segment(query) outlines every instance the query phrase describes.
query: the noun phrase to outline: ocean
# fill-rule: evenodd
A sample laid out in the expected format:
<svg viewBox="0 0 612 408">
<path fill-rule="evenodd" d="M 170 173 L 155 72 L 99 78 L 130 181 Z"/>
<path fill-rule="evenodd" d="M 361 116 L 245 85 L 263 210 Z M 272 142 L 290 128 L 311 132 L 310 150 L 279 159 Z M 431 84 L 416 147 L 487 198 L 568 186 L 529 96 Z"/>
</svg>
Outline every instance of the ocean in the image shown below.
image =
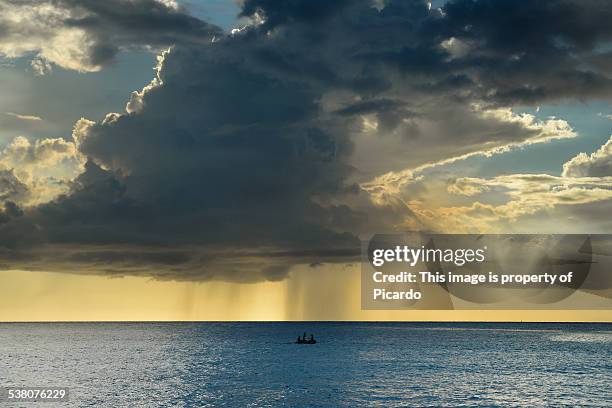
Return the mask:
<svg viewBox="0 0 612 408">
<path fill-rule="evenodd" d="M 69 401 L 64 403 L 25 403 L 20 406 L 131 407 L 197 407 L 220 406 L 230 407 L 411 406 L 557 406 L 612 406 L 612 325 L 600 324 L 397 323 L 303 323 L 22 323 L 0 324 L 0 387 L 69 387 Z M 302 332 L 312 333 L 319 343 L 312 345 L 293 344 Z"/>
</svg>

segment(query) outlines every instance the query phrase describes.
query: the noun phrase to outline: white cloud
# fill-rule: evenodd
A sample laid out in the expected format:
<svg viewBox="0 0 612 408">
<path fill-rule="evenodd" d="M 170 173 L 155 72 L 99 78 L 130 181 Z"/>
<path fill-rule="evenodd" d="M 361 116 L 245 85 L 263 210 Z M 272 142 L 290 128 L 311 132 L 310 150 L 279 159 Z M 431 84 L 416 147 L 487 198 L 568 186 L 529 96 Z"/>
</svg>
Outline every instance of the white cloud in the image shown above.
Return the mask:
<svg viewBox="0 0 612 408">
<path fill-rule="evenodd" d="M 605 176 L 612 176 L 612 135 L 607 142 L 596 151 L 589 155 L 583 152 L 574 157 L 563 165 L 563 175 L 567 177 Z"/>
<path fill-rule="evenodd" d="M 82 72 L 97 72 L 121 50 L 140 48 L 156 52 L 161 49 L 180 42 L 199 43 L 209 42 L 211 34 L 219 32 L 218 28 L 189 15 L 173 0 L 129 0 L 106 0 L 102 2 L 81 2 L 69 0 L 45 1 L 20 1 L 0 0 L 0 57 L 8 58 L 31 57 L 31 68 L 35 75 L 44 75 L 50 73 L 54 65 L 67 69 Z"/>
<path fill-rule="evenodd" d="M 601 112 L 600 111 L 597 115 L 597 116 L 602 117 L 607 119 L 612 120 L 612 114 L 605 114 Z"/>
<path fill-rule="evenodd" d="M 42 118 L 39 117 L 34 115 L 20 114 L 12 112 L 4 112 L 4 114 L 13 118 L 14 118 L 25 121 L 42 121 Z"/>
<path fill-rule="evenodd" d="M 21 205 L 34 205 L 40 203 L 47 202 L 60 194 L 67 192 L 69 181 L 81 173 L 84 160 L 78 152 L 75 142 L 65 140 L 61 138 L 50 138 L 37 140 L 33 142 L 22 136 L 17 136 L 0 152 L 0 171 L 3 176 L 4 190 L 7 190 L 7 180 L 10 180 L 10 186 L 20 186 L 19 194 L 14 194 L 9 198 Z M 26 194 L 21 190 L 28 190 Z"/>
<path fill-rule="evenodd" d="M 441 46 L 443 48 L 451 55 L 451 59 L 460 58 L 466 55 L 470 52 L 471 46 L 467 43 L 461 40 L 454 37 L 451 37 L 446 40 L 442 41 Z"/>
<path fill-rule="evenodd" d="M 382 207 L 399 200 L 405 202 L 409 211 L 403 226 L 412 229 L 422 229 L 454 233 L 471 232 L 475 233 L 530 232 L 597 232 L 608 233 L 612 227 L 609 217 L 609 207 L 612 202 L 612 168 L 611 164 L 612 136 L 600 149 L 590 155 L 581 153 L 563 165 L 563 174 L 559 176 L 544 174 L 509 174 L 490 178 L 470 177 L 458 177 L 450 172 L 423 172 L 424 167 L 405 171 L 400 175 L 388 174 L 380 177 L 374 182 L 361 186 L 370 193 L 373 202 Z M 432 164 L 437 166 L 449 160 Z"/>
<path fill-rule="evenodd" d="M 556 220 L 557 227 L 566 231 L 571 230 L 573 226 L 566 224 L 563 217 L 559 216 L 559 212 L 580 212 L 580 208 L 597 203 L 609 203 L 612 198 L 612 177 L 594 177 L 570 178 L 540 174 L 512 174 L 488 179 L 478 178 L 460 178 L 449 184 L 449 193 L 478 198 L 464 205 L 435 207 L 431 202 L 426 205 L 422 202 L 416 201 L 411 202 L 410 208 L 427 228 L 445 232 L 513 232 L 530 230 L 530 224 L 545 218 L 544 213 Z M 589 214 L 582 214 L 584 219 L 589 219 Z M 536 221 L 529 218 L 536 215 Z"/>
<path fill-rule="evenodd" d="M 157 64 L 154 69 L 155 76 L 149 84 L 145 86 L 142 90 L 138 91 L 133 91 L 129 100 L 125 107 L 127 113 L 136 113 L 142 111 L 144 104 L 144 98 L 146 94 L 155 88 L 163 85 L 163 81 L 160 75 L 160 72 L 163 66 L 164 61 L 171 49 L 169 49 L 157 55 Z"/>
<path fill-rule="evenodd" d="M 42 57 L 37 57 L 32 60 L 30 64 L 33 71 L 37 76 L 44 76 L 51 73 L 53 70 L 51 63 Z"/>
<path fill-rule="evenodd" d="M 444 133 L 444 140 L 439 140 L 438 143 L 445 143 L 449 153 L 455 152 L 456 155 L 428 162 L 405 170 L 388 172 L 369 181 L 361 184 L 362 189 L 370 193 L 376 202 L 380 203 L 384 201 L 384 197 L 400 193 L 405 186 L 417 181 L 423 172 L 438 167 L 449 165 L 475 156 L 489 157 L 527 146 L 551 141 L 576 137 L 577 135 L 568 122 L 557 118 L 550 118 L 544 121 L 537 120 L 535 116 L 526 113 L 516 114 L 510 108 L 490 109 L 484 109 L 478 105 L 474 105 L 471 110 L 477 119 L 496 125 L 491 128 L 487 125 L 484 130 L 480 129 L 481 136 L 473 135 L 468 135 L 462 140 L 457 140 L 460 129 L 453 135 L 449 130 Z M 425 145 L 417 151 L 421 156 L 425 156 Z M 478 124 L 471 127 L 478 129 Z"/>
<path fill-rule="evenodd" d="M 34 53 L 36 57 L 31 66 L 37 74 L 43 74 L 49 71 L 49 62 L 64 68 L 85 72 L 99 70 L 99 66 L 90 63 L 89 50 L 91 40 L 83 29 L 64 27 L 64 21 L 72 16 L 70 10 L 58 6 L 52 3 L 35 3 L 29 2 L 17 5 L 12 2 L 0 1 L 0 26 L 4 27 L 3 34 L 0 38 L 0 55 L 10 58 L 16 58 Z"/>
</svg>

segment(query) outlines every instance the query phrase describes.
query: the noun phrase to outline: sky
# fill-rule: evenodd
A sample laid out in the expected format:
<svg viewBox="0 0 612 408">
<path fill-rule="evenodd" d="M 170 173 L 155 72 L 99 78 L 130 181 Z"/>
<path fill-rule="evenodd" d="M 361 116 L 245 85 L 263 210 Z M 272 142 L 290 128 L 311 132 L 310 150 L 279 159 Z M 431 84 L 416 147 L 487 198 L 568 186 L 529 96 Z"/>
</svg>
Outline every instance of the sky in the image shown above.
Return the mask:
<svg viewBox="0 0 612 408">
<path fill-rule="evenodd" d="M 138 0 L 0 1 L 0 226 L 0 320 L 493 320 L 612 320 L 608 311 L 544 312 L 366 312 L 359 309 L 359 242 L 378 232 L 427 231 L 450 233 L 611 233 L 612 167 L 612 27 L 612 4 L 603 0 L 553 0 L 516 2 L 504 0 L 398 1 L 212 0 L 208 1 Z"/>
</svg>

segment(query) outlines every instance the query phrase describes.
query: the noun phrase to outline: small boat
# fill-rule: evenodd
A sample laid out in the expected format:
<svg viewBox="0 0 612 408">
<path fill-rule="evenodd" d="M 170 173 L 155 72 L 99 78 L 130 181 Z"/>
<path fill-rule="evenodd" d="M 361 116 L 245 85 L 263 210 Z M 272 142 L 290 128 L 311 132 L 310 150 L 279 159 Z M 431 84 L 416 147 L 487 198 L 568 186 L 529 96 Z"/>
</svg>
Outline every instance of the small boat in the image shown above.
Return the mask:
<svg viewBox="0 0 612 408">
<path fill-rule="evenodd" d="M 304 333 L 303 337 L 298 336 L 297 340 L 296 340 L 295 344 L 316 344 L 317 342 L 312 334 L 311 335 L 309 339 L 306 339 L 306 333 Z"/>
<path fill-rule="evenodd" d="M 295 344 L 316 344 L 317 342 L 317 341 L 313 339 L 311 340 L 304 340 L 300 339 L 296 341 Z"/>
</svg>

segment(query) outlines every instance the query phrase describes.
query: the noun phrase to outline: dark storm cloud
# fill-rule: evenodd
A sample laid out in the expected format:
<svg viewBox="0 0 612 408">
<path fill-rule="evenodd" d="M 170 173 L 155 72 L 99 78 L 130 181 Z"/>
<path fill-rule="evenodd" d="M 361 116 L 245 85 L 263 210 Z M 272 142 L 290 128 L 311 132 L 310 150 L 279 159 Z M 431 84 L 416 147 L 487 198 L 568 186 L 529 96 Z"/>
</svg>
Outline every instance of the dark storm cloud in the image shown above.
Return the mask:
<svg viewBox="0 0 612 408">
<path fill-rule="evenodd" d="M 363 102 L 359 102 L 349 106 L 343 108 L 338 110 L 337 113 L 341 115 L 356 115 L 382 111 L 395 111 L 403 106 L 403 102 L 386 99 L 381 99 L 379 100 L 370 100 Z"/>
<path fill-rule="evenodd" d="M 14 175 L 14 170 L 10 169 L 11 170 L 0 170 L 0 200 L 5 201 L 5 207 L 10 214 L 12 211 L 8 211 L 16 204 L 12 200 L 22 200 L 30 194 L 29 188 Z"/>
<path fill-rule="evenodd" d="M 446 2 L 441 10 L 429 10 L 425 1 L 387 1 L 382 8 L 369 1 L 335 2 L 315 2 L 292 1 L 276 5 L 266 0 L 250 0 L 245 2 L 243 15 L 260 15 L 266 21 L 258 29 L 276 34 L 274 51 L 266 48 L 267 63 L 299 75 L 307 75 L 313 80 L 324 78 L 326 86 L 348 87 L 362 94 L 377 94 L 400 88 L 397 83 L 390 83 L 393 74 L 402 75 L 401 89 L 417 95 L 446 92 L 451 99 L 463 102 L 478 99 L 496 105 L 535 104 L 564 99 L 609 98 L 611 89 L 609 42 L 612 38 L 612 3 L 601 0 L 574 1 L 568 0 L 552 0 L 519 2 L 507 0 L 458 0 Z M 364 89 L 358 85 L 372 84 Z"/>
<path fill-rule="evenodd" d="M 537 103 L 565 98 L 587 98 L 592 97 L 609 98 L 612 87 L 609 70 L 588 62 L 597 60 L 609 63 L 609 55 L 603 51 L 612 38 L 612 26 L 608 23 L 612 17 L 612 3 L 604 0 L 557 0 L 516 2 L 508 0 L 450 1 L 444 8 L 444 22 L 446 34 L 475 45 L 474 51 L 457 64 L 479 67 L 479 78 L 487 91 L 493 91 L 490 98 L 501 103 Z"/>
<path fill-rule="evenodd" d="M 610 83 L 602 62 L 590 65 L 584 62 L 605 59 L 598 47 L 609 38 L 610 27 L 604 23 L 612 8 L 607 2 L 550 1 L 524 2 L 458 0 L 447 3 L 442 11 L 430 10 L 425 1 L 391 1 L 374 4 L 369 1 L 245 1 L 242 14 L 254 22 L 233 35 L 221 35 L 211 43 L 212 26 L 153 1 L 111 2 L 57 0 L 74 11 L 64 25 L 85 29 L 95 40 L 91 57 L 102 64 L 120 48 L 148 44 L 176 44 L 163 58 L 156 81 L 132 98 L 128 113 L 108 116 L 103 122 L 79 127 L 76 137 L 80 153 L 89 158 L 84 172 L 74 181 L 70 192 L 51 202 L 29 209 L 0 226 L 0 258 L 6 267 L 81 272 L 146 275 L 162 279 L 223 279 L 249 281 L 284 278 L 292 265 L 356 261 L 359 251 L 358 232 L 398 224 L 398 217 L 374 224 L 367 216 L 376 210 L 352 205 L 361 199 L 352 177 L 359 171 L 352 158 L 364 115 L 375 115 L 380 130 L 398 133 L 405 150 L 391 146 L 388 155 L 372 158 L 383 162 L 420 163 L 512 143 L 522 143 L 539 134 L 533 127 L 470 110 L 472 104 L 491 106 L 572 98 L 609 97 Z"/>
<path fill-rule="evenodd" d="M 345 163 L 351 147 L 344 124 L 321 117 L 317 101 L 321 93 L 304 83 L 271 75 L 249 65 L 236 47 L 247 50 L 242 38 L 202 48 L 178 47 L 166 57 L 158 78 L 164 84 L 146 92 L 142 98 L 142 110 L 130 115 L 110 116 L 104 122 L 93 125 L 80 135 L 79 151 L 93 159 L 73 184 L 70 194 L 28 212 L 28 216 L 4 229 L 2 244 L 15 247 L 15 252 L 29 255 L 17 257 L 21 268 L 153 275 L 161 279 L 227 279 L 245 281 L 280 278 L 296 263 L 352 261 L 358 257 L 359 240 L 343 228 L 348 225 L 358 225 L 360 216 L 347 208 L 330 202 L 332 197 L 355 193 L 346 180 L 351 168 Z M 56 249 L 49 253 L 39 249 L 41 241 Z"/>
</svg>

